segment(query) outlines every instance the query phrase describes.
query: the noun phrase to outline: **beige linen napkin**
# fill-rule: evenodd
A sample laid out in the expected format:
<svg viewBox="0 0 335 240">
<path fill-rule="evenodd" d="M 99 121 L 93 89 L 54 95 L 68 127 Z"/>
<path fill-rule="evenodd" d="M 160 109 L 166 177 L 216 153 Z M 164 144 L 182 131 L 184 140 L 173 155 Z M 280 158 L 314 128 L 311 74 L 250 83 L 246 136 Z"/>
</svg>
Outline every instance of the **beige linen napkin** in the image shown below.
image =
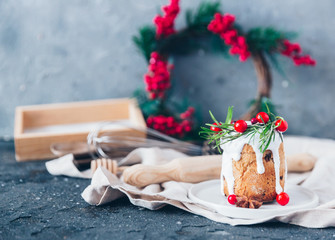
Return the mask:
<svg viewBox="0 0 335 240">
<path fill-rule="evenodd" d="M 285 148 L 286 154 L 291 154 L 305 152 L 315 155 L 319 159 L 313 171 L 309 173 L 297 174 L 288 174 L 288 182 L 298 184 L 313 191 L 319 196 L 320 202 L 316 208 L 308 210 L 298 211 L 285 215 L 253 220 L 239 219 L 226 217 L 205 206 L 194 203 L 188 196 L 188 191 L 193 184 L 170 181 L 162 184 L 153 184 L 141 189 L 132 186 L 125 183 L 114 175 L 103 168 L 98 168 L 94 174 L 91 183 L 83 192 L 82 196 L 87 203 L 94 205 L 98 205 L 110 203 L 116 199 L 126 195 L 134 205 L 139 206 L 154 210 L 158 209 L 168 204 L 172 205 L 195 214 L 203 216 L 215 221 L 225 223 L 232 225 L 246 225 L 259 223 L 271 220 L 275 220 L 307 227 L 316 228 L 335 226 L 335 141 L 331 140 L 302 137 L 285 137 Z M 174 150 L 166 149 L 150 148 L 152 149 L 137 149 L 130 153 L 121 163 L 125 165 L 137 163 L 141 163 L 149 165 L 163 164 L 171 160 L 185 155 Z M 70 160 L 73 155 L 69 155 L 62 158 L 51 161 L 46 163 L 46 167 L 51 174 L 58 175 L 60 174 L 75 177 L 83 177 L 87 178 L 92 176 L 90 170 L 80 173 Z"/>
</svg>

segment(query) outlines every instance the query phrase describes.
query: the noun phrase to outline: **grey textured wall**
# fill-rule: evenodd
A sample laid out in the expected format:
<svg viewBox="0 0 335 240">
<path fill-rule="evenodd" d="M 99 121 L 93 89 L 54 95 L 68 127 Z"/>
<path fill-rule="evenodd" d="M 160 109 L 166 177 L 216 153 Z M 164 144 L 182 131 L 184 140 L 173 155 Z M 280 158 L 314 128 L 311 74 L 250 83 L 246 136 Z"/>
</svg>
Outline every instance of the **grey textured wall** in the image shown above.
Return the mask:
<svg viewBox="0 0 335 240">
<path fill-rule="evenodd" d="M 168 2 L 153 0 L 104 0 L 89 1 L 75 0 L 20 0 L 2 0 L 0 4 L 0 136 L 12 136 L 15 106 L 22 105 L 122 97 L 130 96 L 136 87 L 142 84 L 142 76 L 146 71 L 146 64 L 133 45 L 131 38 L 143 24 L 151 23 L 152 17 L 157 13 L 159 6 Z M 333 103 L 335 99 L 333 92 L 335 88 L 335 65 L 333 59 L 335 52 L 335 17 L 334 13 L 335 1 L 331 0 L 316 1 L 296 0 L 269 1 L 263 0 L 246 1 L 238 0 L 222 1 L 224 10 L 236 15 L 238 22 L 247 29 L 256 26 L 274 26 L 280 29 L 297 32 L 300 36 L 296 39 L 306 51 L 318 61 L 316 68 L 294 67 L 291 61 L 282 58 L 282 64 L 291 80 L 288 86 L 286 80 L 274 73 L 274 83 L 273 96 L 274 102 L 281 105 L 280 112 L 289 121 L 290 133 L 314 136 L 331 137 L 335 136 Z M 208 119 L 208 109 L 212 110 L 219 118 L 223 118 L 229 105 L 236 105 L 236 114 L 240 114 L 246 110 L 246 104 L 256 93 L 256 78 L 251 61 L 240 63 L 236 60 L 228 61 L 219 57 L 199 53 L 189 56 L 176 58 L 174 75 L 180 89 L 185 87 L 185 94 L 202 105 L 204 120 Z M 181 0 L 182 8 L 194 8 L 199 4 L 199 0 Z M 177 29 L 184 25 L 184 12 L 177 20 Z"/>
</svg>

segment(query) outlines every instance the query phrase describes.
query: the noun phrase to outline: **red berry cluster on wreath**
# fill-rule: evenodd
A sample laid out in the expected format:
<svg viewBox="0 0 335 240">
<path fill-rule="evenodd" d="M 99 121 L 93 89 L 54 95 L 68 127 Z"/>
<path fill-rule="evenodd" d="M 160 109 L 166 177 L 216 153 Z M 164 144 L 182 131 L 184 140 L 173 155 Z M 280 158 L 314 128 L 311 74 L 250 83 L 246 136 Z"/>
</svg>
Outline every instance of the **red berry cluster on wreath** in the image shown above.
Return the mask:
<svg viewBox="0 0 335 240">
<path fill-rule="evenodd" d="M 153 21 L 156 26 L 156 37 L 159 38 L 162 36 L 166 37 L 167 36 L 175 33 L 174 25 L 174 21 L 178 14 L 180 10 L 179 5 L 179 0 L 171 0 L 169 5 L 164 6 L 163 5 L 162 10 L 164 14 L 163 16 L 157 15 L 153 20 Z"/>
<path fill-rule="evenodd" d="M 284 40 L 283 42 L 284 48 L 281 52 L 281 54 L 286 56 L 290 58 L 292 58 L 293 61 L 296 66 L 303 65 L 310 65 L 315 66 L 317 62 L 308 55 L 302 55 L 302 50 L 299 44 L 297 43 L 292 43 L 287 40 Z"/>
<path fill-rule="evenodd" d="M 224 43 L 231 46 L 231 47 L 229 51 L 231 55 L 239 55 L 239 58 L 241 62 L 245 61 L 250 56 L 250 52 L 248 51 L 248 47 L 244 36 L 238 36 L 237 30 L 233 28 L 233 25 L 235 20 L 235 16 L 230 14 L 225 14 L 223 15 L 219 13 L 214 14 L 214 19 L 210 22 L 208 26 L 208 30 L 216 34 L 219 34 L 221 38 L 226 42 Z"/>
<path fill-rule="evenodd" d="M 181 137 L 192 130 L 192 120 L 191 120 L 194 110 L 191 106 L 187 111 L 181 114 L 182 115 L 187 115 L 189 116 L 180 122 L 177 121 L 177 119 L 171 116 L 165 116 L 161 115 L 157 116 L 149 116 L 147 119 L 147 126 L 152 128 L 165 134 L 173 136 L 177 136 Z M 192 112 L 191 114 L 189 113 Z"/>
<path fill-rule="evenodd" d="M 148 71 L 144 76 L 144 81 L 146 85 L 146 91 L 150 93 L 149 94 L 150 99 L 163 98 L 165 94 L 165 91 L 171 87 L 170 80 L 170 74 L 169 70 L 173 67 L 170 65 L 165 61 L 162 59 L 160 55 L 156 52 L 152 52 L 151 57 L 149 62 Z"/>
<path fill-rule="evenodd" d="M 195 111 L 196 110 L 192 107 L 189 107 L 186 111 L 180 114 L 180 118 L 184 120 L 190 119 L 192 118 Z"/>
</svg>

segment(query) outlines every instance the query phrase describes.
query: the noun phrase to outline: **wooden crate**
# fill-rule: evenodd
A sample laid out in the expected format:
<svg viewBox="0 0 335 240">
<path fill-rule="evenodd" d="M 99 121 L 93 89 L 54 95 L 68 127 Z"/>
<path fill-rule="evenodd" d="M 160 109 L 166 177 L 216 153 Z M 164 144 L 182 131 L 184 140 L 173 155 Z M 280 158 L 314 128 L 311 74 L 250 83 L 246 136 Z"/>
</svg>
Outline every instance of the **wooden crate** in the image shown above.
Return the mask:
<svg viewBox="0 0 335 240">
<path fill-rule="evenodd" d="M 17 107 L 15 117 L 15 128 L 14 132 L 16 159 L 18 161 L 38 160 L 45 159 L 50 159 L 55 157 L 50 150 L 50 146 L 54 143 L 75 142 L 86 142 L 87 136 L 90 130 L 84 129 L 85 124 L 97 124 L 104 121 L 129 121 L 133 125 L 137 127 L 145 128 L 146 126 L 143 116 L 134 99 L 114 99 L 110 100 L 104 100 L 81 102 L 40 105 Z M 134 130 L 124 127 L 111 130 L 120 133 L 135 135 L 143 135 L 143 132 L 134 132 Z"/>
</svg>

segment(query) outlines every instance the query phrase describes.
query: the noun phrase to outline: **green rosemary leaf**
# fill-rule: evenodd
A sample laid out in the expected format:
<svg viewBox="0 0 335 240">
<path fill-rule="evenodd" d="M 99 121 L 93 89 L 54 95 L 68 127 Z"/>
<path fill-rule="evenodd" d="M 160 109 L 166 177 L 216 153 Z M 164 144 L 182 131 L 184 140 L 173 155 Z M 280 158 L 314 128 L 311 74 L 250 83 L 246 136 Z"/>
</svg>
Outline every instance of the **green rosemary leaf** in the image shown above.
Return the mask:
<svg viewBox="0 0 335 240">
<path fill-rule="evenodd" d="M 276 134 L 273 134 L 273 138 L 272 141 L 275 141 L 275 138 Z"/>
<path fill-rule="evenodd" d="M 215 148 L 218 148 L 220 151 L 220 145 L 222 145 L 233 141 L 241 137 L 245 137 L 249 139 L 249 144 L 256 136 L 256 134 L 259 134 L 259 149 L 263 154 L 267 149 L 273 140 L 275 141 L 276 128 L 275 121 L 278 119 L 283 119 L 283 118 L 275 116 L 269 119 L 267 123 L 258 123 L 251 125 L 247 126 L 247 129 L 243 133 L 239 133 L 234 130 L 233 124 L 230 123 L 233 115 L 233 107 L 229 107 L 225 123 L 217 121 L 213 114 L 210 111 L 210 114 L 214 122 L 219 125 L 211 124 L 206 124 L 207 128 L 201 127 L 202 131 L 200 131 L 200 135 L 211 142 L 215 142 Z M 222 129 L 220 131 L 216 131 L 210 130 L 210 126 Z M 274 115 L 270 111 L 270 109 L 267 105 L 267 110 L 270 116 Z M 280 133 L 281 142 L 283 141 L 282 134 Z M 265 121 L 262 119 L 263 122 Z"/>
<path fill-rule="evenodd" d="M 265 104 L 268 114 L 272 115 L 271 114 L 273 113 L 271 113 L 268 105 L 265 101 L 264 105 Z"/>
<path fill-rule="evenodd" d="M 228 111 L 225 123 L 228 124 L 230 124 L 232 120 L 233 116 L 233 106 L 229 106 L 231 107 L 228 107 Z"/>
<path fill-rule="evenodd" d="M 219 126 L 219 123 L 214 116 L 210 110 L 209 113 L 214 122 L 218 124 Z"/>
<path fill-rule="evenodd" d="M 260 149 L 262 153 L 263 151 L 264 153 L 267 148 L 268 148 L 269 144 L 270 146 L 272 134 L 274 134 L 273 130 L 270 134 L 270 138 L 269 136 L 266 140 L 266 143 L 264 147 L 262 148 L 264 149 Z"/>
</svg>

